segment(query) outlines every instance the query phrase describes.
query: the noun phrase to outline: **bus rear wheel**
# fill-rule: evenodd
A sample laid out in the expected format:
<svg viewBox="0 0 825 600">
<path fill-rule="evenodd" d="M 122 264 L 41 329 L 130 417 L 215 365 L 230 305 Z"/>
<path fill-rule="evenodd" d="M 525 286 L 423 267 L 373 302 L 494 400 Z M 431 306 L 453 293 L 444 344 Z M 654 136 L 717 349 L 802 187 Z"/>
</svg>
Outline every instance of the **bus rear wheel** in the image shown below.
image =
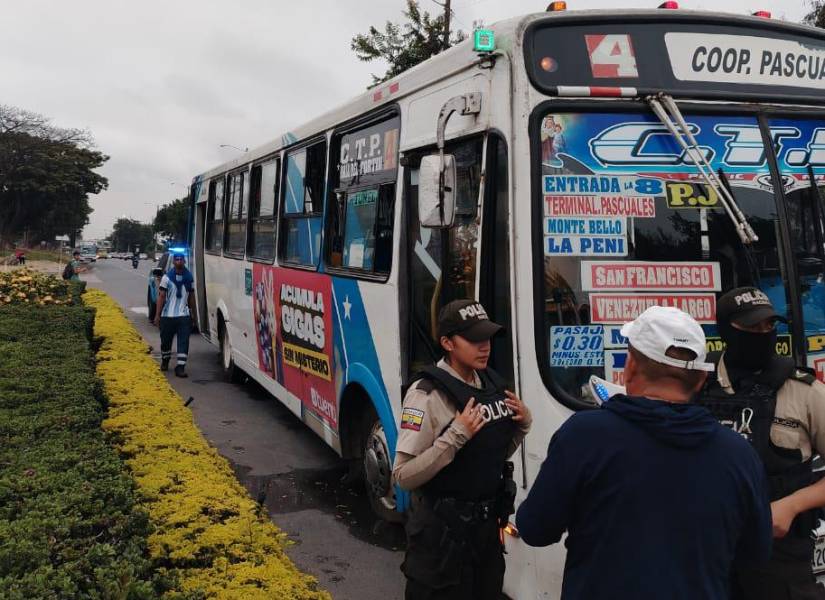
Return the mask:
<svg viewBox="0 0 825 600">
<path fill-rule="evenodd" d="M 364 482 L 369 501 L 374 513 L 383 520 L 393 522 L 399 522 L 403 520 L 403 515 L 396 510 L 396 499 L 395 488 L 392 482 L 392 466 L 390 454 L 383 425 L 373 410 L 369 410 L 365 422 L 363 444 L 362 465 Z"/>
<path fill-rule="evenodd" d="M 240 372 L 234 362 L 232 355 L 232 351 L 231 344 L 225 323 L 221 322 L 219 332 L 219 338 L 222 370 L 225 380 L 232 382 L 238 382 L 240 379 Z"/>
</svg>

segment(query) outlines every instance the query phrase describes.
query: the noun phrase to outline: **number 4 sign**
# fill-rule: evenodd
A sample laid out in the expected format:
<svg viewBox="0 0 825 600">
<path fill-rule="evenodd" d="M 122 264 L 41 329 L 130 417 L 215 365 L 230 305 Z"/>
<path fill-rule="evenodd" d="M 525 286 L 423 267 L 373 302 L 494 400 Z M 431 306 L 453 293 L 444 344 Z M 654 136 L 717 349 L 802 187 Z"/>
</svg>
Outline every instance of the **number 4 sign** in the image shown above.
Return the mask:
<svg viewBox="0 0 825 600">
<path fill-rule="evenodd" d="M 585 35 L 586 43 L 591 64 L 592 73 L 594 78 L 607 78 L 638 77 L 638 73 L 635 55 L 631 41 L 630 36 L 625 34 L 603 34 L 601 35 Z"/>
</svg>

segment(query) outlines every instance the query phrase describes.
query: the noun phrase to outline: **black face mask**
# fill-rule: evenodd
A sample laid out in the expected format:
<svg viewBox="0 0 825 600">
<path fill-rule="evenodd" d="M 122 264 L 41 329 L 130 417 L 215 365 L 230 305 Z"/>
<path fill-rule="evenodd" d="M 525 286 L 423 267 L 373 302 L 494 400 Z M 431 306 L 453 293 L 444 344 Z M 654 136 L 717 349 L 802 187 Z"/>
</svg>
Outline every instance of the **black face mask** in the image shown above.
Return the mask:
<svg viewBox="0 0 825 600">
<path fill-rule="evenodd" d="M 722 339 L 727 345 L 724 355 L 724 361 L 726 365 L 752 370 L 760 370 L 767 367 L 776 350 L 777 334 L 775 329 L 766 333 L 757 333 L 740 330 L 733 327 L 729 324 L 720 324 L 719 329 Z"/>
</svg>

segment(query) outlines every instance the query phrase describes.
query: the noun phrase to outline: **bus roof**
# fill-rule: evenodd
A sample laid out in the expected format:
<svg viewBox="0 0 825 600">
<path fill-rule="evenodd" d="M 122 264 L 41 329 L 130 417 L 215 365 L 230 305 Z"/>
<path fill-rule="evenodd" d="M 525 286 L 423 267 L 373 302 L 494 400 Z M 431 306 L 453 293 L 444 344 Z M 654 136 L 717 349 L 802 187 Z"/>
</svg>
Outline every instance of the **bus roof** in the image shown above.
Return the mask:
<svg viewBox="0 0 825 600">
<path fill-rule="evenodd" d="M 271 155 L 284 148 L 318 135 L 331 128 L 393 103 L 399 99 L 431 84 L 470 68 L 483 60 L 474 50 L 471 37 L 466 40 L 391 79 L 363 92 L 341 105 L 296 128 L 283 133 L 278 137 L 195 177 L 193 182 L 210 178 Z M 777 32 L 789 36 L 799 35 L 825 43 L 825 32 L 814 27 L 747 15 L 706 11 L 647 9 L 628 9 L 624 10 L 595 10 L 544 12 L 515 17 L 485 27 L 493 31 L 496 39 L 496 52 L 502 52 L 513 58 L 513 54 L 521 51 L 521 41 L 528 30 L 556 23 L 563 26 L 586 23 L 592 26 L 595 21 L 650 23 L 666 24 L 684 22 L 705 25 L 729 25 Z"/>
</svg>

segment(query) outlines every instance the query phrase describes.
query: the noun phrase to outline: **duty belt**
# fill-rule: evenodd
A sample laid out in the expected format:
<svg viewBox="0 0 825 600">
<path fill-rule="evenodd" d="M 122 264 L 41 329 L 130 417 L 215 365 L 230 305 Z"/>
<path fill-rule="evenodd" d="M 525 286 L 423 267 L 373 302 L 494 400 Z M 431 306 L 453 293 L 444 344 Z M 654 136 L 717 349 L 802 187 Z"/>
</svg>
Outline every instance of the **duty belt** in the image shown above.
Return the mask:
<svg viewBox="0 0 825 600">
<path fill-rule="evenodd" d="M 457 517 L 463 521 L 482 522 L 492 519 L 496 516 L 496 509 L 497 503 L 496 499 L 491 499 L 476 501 L 470 501 L 462 500 L 452 497 L 434 497 L 423 493 L 420 497 L 431 509 L 435 514 L 449 521 Z"/>
</svg>

